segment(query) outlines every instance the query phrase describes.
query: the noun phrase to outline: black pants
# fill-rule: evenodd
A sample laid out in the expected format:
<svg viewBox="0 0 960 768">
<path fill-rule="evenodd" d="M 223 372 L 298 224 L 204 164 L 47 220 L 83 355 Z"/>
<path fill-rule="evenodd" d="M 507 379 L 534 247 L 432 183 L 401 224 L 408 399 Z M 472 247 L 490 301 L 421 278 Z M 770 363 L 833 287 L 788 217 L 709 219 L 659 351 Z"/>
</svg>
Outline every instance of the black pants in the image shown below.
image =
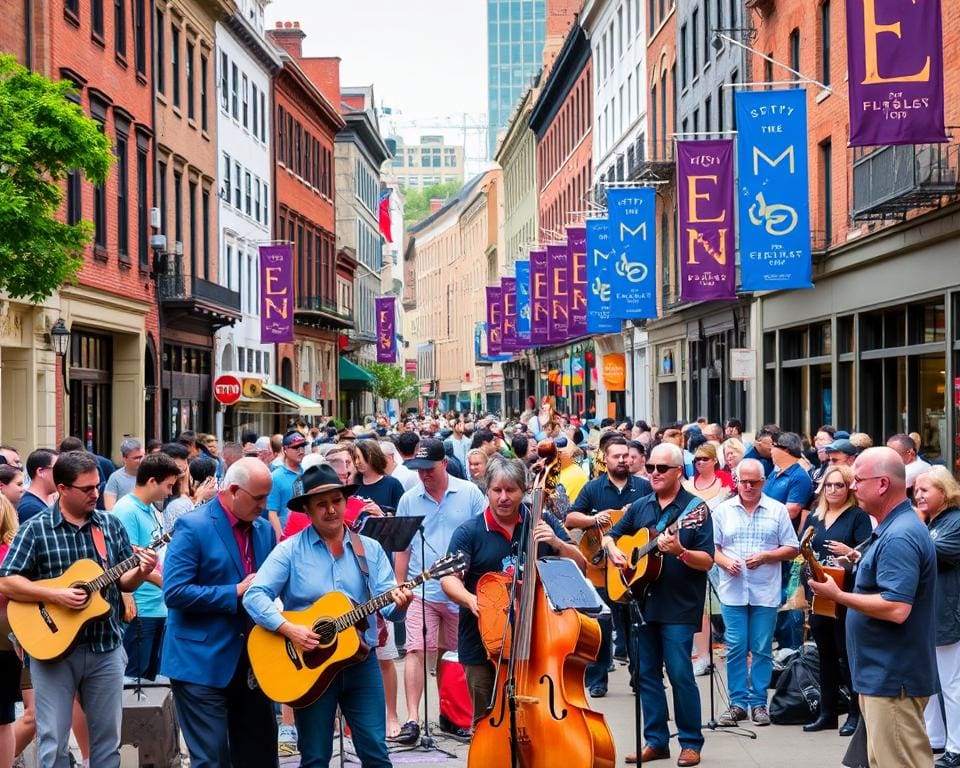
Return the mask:
<svg viewBox="0 0 960 768">
<path fill-rule="evenodd" d="M 820 668 L 821 712 L 832 715 L 836 713 L 840 684 L 846 685 L 851 694 L 849 715 L 859 717 L 858 695 L 853 691 L 847 655 L 845 632 L 845 609 L 839 606 L 837 619 L 811 614 L 809 622 L 812 634 L 818 650 Z"/>
</svg>

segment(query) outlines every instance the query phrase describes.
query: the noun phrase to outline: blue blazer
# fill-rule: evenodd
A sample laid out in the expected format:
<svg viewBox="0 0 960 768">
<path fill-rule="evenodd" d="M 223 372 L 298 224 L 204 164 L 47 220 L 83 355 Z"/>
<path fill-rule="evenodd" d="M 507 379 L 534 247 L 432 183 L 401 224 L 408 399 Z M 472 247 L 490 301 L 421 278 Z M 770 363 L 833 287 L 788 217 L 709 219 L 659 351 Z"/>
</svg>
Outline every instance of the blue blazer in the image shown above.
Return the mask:
<svg viewBox="0 0 960 768">
<path fill-rule="evenodd" d="M 250 622 L 236 593 L 236 586 L 245 576 L 240 554 L 229 521 L 217 496 L 211 501 L 178 519 L 163 565 L 163 593 L 168 612 L 162 645 L 160 673 L 172 679 L 219 688 L 226 687 L 235 673 L 245 643 Z M 267 520 L 260 518 L 253 522 L 254 565 L 258 570 L 276 543 L 274 531 Z"/>
</svg>

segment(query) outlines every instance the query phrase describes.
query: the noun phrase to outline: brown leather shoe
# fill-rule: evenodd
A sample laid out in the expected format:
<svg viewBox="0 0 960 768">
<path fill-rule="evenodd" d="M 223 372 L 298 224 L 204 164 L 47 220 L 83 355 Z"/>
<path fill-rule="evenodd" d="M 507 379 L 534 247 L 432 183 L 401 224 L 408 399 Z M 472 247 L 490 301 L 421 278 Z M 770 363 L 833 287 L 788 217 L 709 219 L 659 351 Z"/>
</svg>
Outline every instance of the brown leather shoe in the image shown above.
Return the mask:
<svg viewBox="0 0 960 768">
<path fill-rule="evenodd" d="M 692 748 L 683 748 L 678 759 L 677 765 L 682 767 L 687 766 L 695 766 L 700 764 L 700 753 Z"/>
<path fill-rule="evenodd" d="M 647 746 L 643 748 L 640 757 L 640 762 L 644 763 L 662 759 L 667 759 L 671 756 L 668 749 L 663 750 L 655 748 L 651 746 Z M 626 756 L 625 761 L 628 764 L 637 764 L 637 757 L 636 753 L 631 753 Z"/>
</svg>

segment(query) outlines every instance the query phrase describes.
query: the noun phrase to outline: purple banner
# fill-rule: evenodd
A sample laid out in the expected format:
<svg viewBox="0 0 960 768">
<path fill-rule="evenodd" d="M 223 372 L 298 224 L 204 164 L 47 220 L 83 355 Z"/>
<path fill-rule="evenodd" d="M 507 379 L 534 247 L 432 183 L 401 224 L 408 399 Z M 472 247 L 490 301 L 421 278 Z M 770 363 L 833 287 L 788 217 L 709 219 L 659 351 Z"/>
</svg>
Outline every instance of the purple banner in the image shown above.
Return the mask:
<svg viewBox="0 0 960 768">
<path fill-rule="evenodd" d="M 487 311 L 487 356 L 499 356 L 502 351 L 502 292 L 500 286 L 488 287 L 486 289 Z"/>
<path fill-rule="evenodd" d="M 944 112 L 942 15 L 940 0 L 847 0 L 846 5 L 850 146 L 917 144 L 946 142 Z"/>
<path fill-rule="evenodd" d="M 583 335 L 587 333 L 587 270 L 586 247 L 586 227 L 569 227 L 567 231 L 570 271 L 570 297 L 568 307 L 569 315 L 568 324 L 569 336 L 574 337 Z"/>
<path fill-rule="evenodd" d="M 551 344 L 561 343 L 567 340 L 569 336 L 570 269 L 569 251 L 566 245 L 547 245 L 547 260 L 548 290 L 550 313 L 548 328 L 548 339 Z"/>
<path fill-rule="evenodd" d="M 531 346 L 536 347 L 549 343 L 549 325 L 550 311 L 548 287 L 548 265 L 547 254 L 545 250 L 530 250 L 530 292 L 531 314 Z"/>
<path fill-rule="evenodd" d="M 504 276 L 501 280 L 502 314 L 502 323 L 501 347 L 503 352 L 514 352 L 522 349 L 518 341 L 517 322 L 517 283 L 515 278 Z"/>
<path fill-rule="evenodd" d="M 261 344 L 294 342 L 293 321 L 293 250 L 290 244 L 259 246 L 261 295 L 260 302 Z"/>
<path fill-rule="evenodd" d="M 735 279 L 733 142 L 729 140 L 677 141 L 679 216 L 679 231 L 678 235 L 681 297 L 682 301 L 731 300 L 736 298 Z"/>
<path fill-rule="evenodd" d="M 397 363 L 396 326 L 396 314 L 395 305 L 396 297 L 388 296 L 375 298 L 375 305 L 377 329 L 377 363 Z"/>
</svg>

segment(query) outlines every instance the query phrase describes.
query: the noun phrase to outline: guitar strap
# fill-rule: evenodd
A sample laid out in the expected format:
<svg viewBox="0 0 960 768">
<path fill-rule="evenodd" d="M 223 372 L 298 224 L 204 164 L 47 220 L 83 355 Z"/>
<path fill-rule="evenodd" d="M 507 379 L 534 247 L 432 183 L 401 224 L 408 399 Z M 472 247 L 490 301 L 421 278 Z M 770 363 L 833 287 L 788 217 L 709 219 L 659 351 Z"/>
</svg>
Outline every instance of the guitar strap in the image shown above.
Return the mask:
<svg viewBox="0 0 960 768">
<path fill-rule="evenodd" d="M 370 586 L 370 575 L 368 562 L 366 558 L 365 551 L 362 541 L 359 535 L 348 527 L 344 528 L 349 535 L 354 555 L 361 572 L 364 578 L 364 582 L 367 600 L 372 599 L 372 592 Z M 381 628 L 381 624 L 384 621 L 378 611 L 376 618 L 380 643 L 382 645 L 385 640 L 382 636 L 386 629 L 385 622 Z M 368 628 L 370 625 L 370 616 L 366 618 Z"/>
<path fill-rule="evenodd" d="M 104 535 L 102 529 L 94 523 L 91 522 L 91 534 L 100 563 L 104 570 L 108 570 L 108 554 Z"/>
<path fill-rule="evenodd" d="M 675 517 L 671 519 L 665 516 L 660 519 L 656 526 L 657 533 L 662 533 L 667 527 L 680 520 L 697 508 L 701 504 L 705 502 L 698 497 L 693 497 L 682 511 Z"/>
</svg>

